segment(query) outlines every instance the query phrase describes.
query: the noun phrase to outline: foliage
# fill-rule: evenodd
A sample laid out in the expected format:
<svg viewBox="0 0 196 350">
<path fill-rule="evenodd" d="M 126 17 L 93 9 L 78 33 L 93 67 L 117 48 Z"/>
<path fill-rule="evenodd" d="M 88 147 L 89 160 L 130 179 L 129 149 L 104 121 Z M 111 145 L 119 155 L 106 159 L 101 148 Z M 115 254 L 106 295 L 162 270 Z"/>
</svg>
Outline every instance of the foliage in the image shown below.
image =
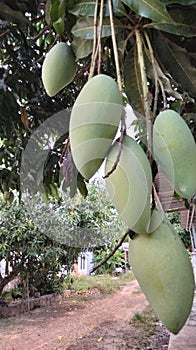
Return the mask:
<svg viewBox="0 0 196 350">
<path fill-rule="evenodd" d="M 190 250 L 191 250 L 191 242 L 190 233 L 184 229 L 182 227 L 180 223 L 180 214 L 178 212 L 174 212 L 172 213 L 168 213 L 167 216 L 168 219 L 174 228 L 175 228 L 182 240 L 182 241 L 187 249 Z"/>
<path fill-rule="evenodd" d="M 0 261 L 5 258 L 6 264 L 5 278 L 0 274 L 0 293 L 8 282 L 18 275 L 21 277 L 22 283 L 28 281 L 30 294 L 38 291 L 42 294 L 57 291 L 61 288 L 63 277 L 63 273 L 61 273 L 61 268 L 64 267 L 69 271 L 78 254 L 78 249 L 67 247 L 52 240 L 46 235 L 38 231 L 27 212 L 23 204 L 18 205 L 14 202 L 11 206 L 1 202 L 0 205 L 1 217 L 0 221 L 1 225 L 0 230 Z"/>
<path fill-rule="evenodd" d="M 34 215 L 39 217 L 39 227 L 36 223 L 33 214 L 23 202 L 19 205 L 14 200 L 13 204 L 9 205 L 4 202 L 0 202 L 0 210 L 1 214 L 0 225 L 0 261 L 5 258 L 7 266 L 5 278 L 0 277 L 0 291 L 4 287 L 6 283 L 18 274 L 24 282 L 28 279 L 29 288 L 31 293 L 38 291 L 42 294 L 60 291 L 64 286 L 66 276 L 71 270 L 80 250 L 84 250 L 90 246 L 110 247 L 114 241 L 118 239 L 123 231 L 124 227 L 118 218 L 117 212 L 109 200 L 104 188 L 99 187 L 94 184 L 88 184 L 89 197 L 85 199 L 80 195 L 72 199 L 67 195 L 63 194 L 61 206 L 57 206 L 50 203 L 53 209 L 46 213 L 44 201 L 42 204 L 34 203 Z M 50 237 L 48 230 L 42 230 L 42 224 L 47 228 L 47 222 L 51 217 L 51 211 L 56 211 L 59 223 L 57 229 L 62 234 L 60 239 L 54 236 Z M 66 237 L 66 232 L 71 234 L 73 240 Z M 8 270 L 8 266 L 12 268 L 12 272 Z M 79 231 L 79 238 L 77 235 Z M 82 233 L 85 234 L 83 238 Z"/>
<path fill-rule="evenodd" d="M 12 1 L 4 0 L 0 6 L 0 25 L 1 47 L 0 60 L 1 64 L 0 75 L 0 140 L 0 163 L 2 167 L 0 174 L 0 189 L 3 193 L 11 191 L 15 188 L 20 189 L 19 177 L 20 173 L 21 153 L 35 129 L 58 111 L 72 106 L 79 92 L 86 81 L 89 74 L 102 72 L 116 78 L 126 93 L 126 98 L 136 112 L 144 116 L 147 110 L 151 110 L 151 121 L 155 118 L 159 110 L 169 105 L 183 116 L 190 127 L 195 137 L 196 123 L 195 112 L 196 80 L 195 41 L 196 29 L 195 25 L 196 1 L 166 1 L 162 0 L 146 1 L 117 0 L 99 1 L 63 1 L 58 0 L 36 1 Z M 59 40 L 70 42 L 75 55 L 78 67 L 74 81 L 52 98 L 48 97 L 41 82 L 41 67 L 46 52 Z M 51 186 L 60 186 L 59 177 L 59 163 L 68 135 L 61 135 L 56 150 L 56 156 L 51 149 L 44 165 L 44 186 L 46 193 L 56 195 L 56 191 L 51 191 Z M 144 97 L 142 80 L 139 62 L 138 41 L 141 45 L 148 83 L 148 89 Z M 75 194 L 77 187 L 86 194 L 84 180 L 79 176 L 76 187 L 71 189 Z M 97 36 L 95 41 L 95 23 L 97 27 Z M 118 54 L 119 68 L 116 58 Z M 51 176 L 55 170 L 55 176 Z M 114 41 L 113 28 L 115 35 Z"/>
<path fill-rule="evenodd" d="M 126 264 L 125 263 L 124 258 L 124 254 L 122 250 L 120 249 L 113 254 L 111 258 L 107 260 L 105 264 L 97 270 L 96 269 L 96 273 L 110 273 L 114 272 L 115 268 L 120 266 L 121 267 Z M 111 247 L 107 249 L 95 250 L 95 257 L 93 260 L 93 262 L 97 265 L 103 261 L 109 254 L 111 250 Z"/>
</svg>

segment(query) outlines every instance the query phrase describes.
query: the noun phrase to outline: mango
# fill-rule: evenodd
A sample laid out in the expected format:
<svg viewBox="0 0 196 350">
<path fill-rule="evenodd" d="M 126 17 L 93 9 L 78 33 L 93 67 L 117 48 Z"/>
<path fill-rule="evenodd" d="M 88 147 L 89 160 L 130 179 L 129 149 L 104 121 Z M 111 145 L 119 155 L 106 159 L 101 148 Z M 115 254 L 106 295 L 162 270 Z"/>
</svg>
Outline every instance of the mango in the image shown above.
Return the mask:
<svg viewBox="0 0 196 350">
<path fill-rule="evenodd" d="M 174 111 L 169 109 L 162 112 L 160 112 L 156 119 L 153 128 L 153 150 L 154 156 L 162 171 L 178 195 L 183 198 L 190 199 L 196 191 L 196 145 L 192 134 L 186 123 L 180 115 Z"/>
<path fill-rule="evenodd" d="M 47 94 L 51 97 L 55 95 L 62 89 L 66 86 L 74 79 L 76 71 L 77 65 L 75 61 L 74 55 L 71 48 L 67 43 L 63 42 L 59 42 L 50 49 L 45 58 L 42 67 L 42 81 Z"/>
<path fill-rule="evenodd" d="M 177 334 L 183 327 L 191 311 L 195 287 L 193 271 L 189 256 L 178 235 L 170 224 L 164 220 L 155 231 L 150 234 L 139 234 L 129 241 L 129 257 L 133 272 L 141 288 L 157 316 L 171 333 Z"/>
<path fill-rule="evenodd" d="M 122 96 L 115 81 L 109 76 L 100 74 L 88 80 L 82 89 L 75 102 L 71 112 L 69 133 L 71 150 L 74 162 L 78 170 L 83 176 L 84 178 L 89 179 L 95 174 L 100 167 L 110 147 L 118 129 L 121 117 L 123 107 Z"/>
<path fill-rule="evenodd" d="M 120 159 L 115 170 L 110 175 L 106 180 L 106 188 L 110 195 L 113 203 L 117 210 L 120 217 L 129 228 L 138 233 L 143 232 L 147 232 L 151 216 L 151 202 L 152 180 L 151 168 L 147 157 L 140 145 L 133 139 L 129 136 L 126 135 L 123 141 Z M 106 159 L 105 173 L 108 173 L 112 168 L 117 158 L 119 150 L 119 143 L 117 140 L 113 145 Z"/>
</svg>

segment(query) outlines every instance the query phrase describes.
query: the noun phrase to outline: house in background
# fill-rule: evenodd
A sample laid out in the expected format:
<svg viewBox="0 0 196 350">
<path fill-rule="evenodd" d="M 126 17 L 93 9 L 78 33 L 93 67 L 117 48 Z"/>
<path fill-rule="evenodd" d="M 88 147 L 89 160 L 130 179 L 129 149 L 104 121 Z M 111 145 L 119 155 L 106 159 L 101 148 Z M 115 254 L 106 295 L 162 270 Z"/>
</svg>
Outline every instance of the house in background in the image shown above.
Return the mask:
<svg viewBox="0 0 196 350">
<path fill-rule="evenodd" d="M 74 276 L 89 275 L 91 270 L 93 269 L 95 265 L 93 261 L 93 260 L 95 257 L 94 252 L 92 251 L 85 251 L 87 252 L 82 252 L 78 255 L 78 259 L 76 264 L 74 266 L 74 270 L 73 274 Z M 129 264 L 128 258 L 129 244 L 128 242 L 124 242 L 120 248 L 118 249 L 122 249 L 124 254 L 124 264 L 123 264 L 125 268 L 124 270 L 126 271 Z M 116 268 L 114 265 L 114 272 Z M 121 270 L 123 271 L 123 269 L 121 266 Z"/>
<path fill-rule="evenodd" d="M 78 255 L 78 259 L 76 264 L 74 266 L 74 276 L 87 275 L 91 273 L 89 272 L 93 269 L 94 265 L 93 261 L 94 257 L 94 255 L 93 251 L 89 250 L 82 252 Z"/>
</svg>

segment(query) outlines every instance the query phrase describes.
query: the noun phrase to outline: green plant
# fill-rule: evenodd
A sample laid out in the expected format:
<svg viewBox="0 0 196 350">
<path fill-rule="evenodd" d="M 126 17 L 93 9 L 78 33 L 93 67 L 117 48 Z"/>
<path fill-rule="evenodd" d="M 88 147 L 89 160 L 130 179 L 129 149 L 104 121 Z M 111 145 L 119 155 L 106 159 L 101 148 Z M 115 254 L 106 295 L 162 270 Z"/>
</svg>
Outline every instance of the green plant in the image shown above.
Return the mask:
<svg viewBox="0 0 196 350">
<path fill-rule="evenodd" d="M 180 223 L 180 213 L 178 212 L 172 212 L 174 213 L 170 213 L 166 214 L 167 219 L 168 219 L 178 233 L 182 240 L 187 250 L 188 249 L 190 252 L 191 248 L 191 240 L 190 233 L 184 229 L 182 227 Z"/>
</svg>

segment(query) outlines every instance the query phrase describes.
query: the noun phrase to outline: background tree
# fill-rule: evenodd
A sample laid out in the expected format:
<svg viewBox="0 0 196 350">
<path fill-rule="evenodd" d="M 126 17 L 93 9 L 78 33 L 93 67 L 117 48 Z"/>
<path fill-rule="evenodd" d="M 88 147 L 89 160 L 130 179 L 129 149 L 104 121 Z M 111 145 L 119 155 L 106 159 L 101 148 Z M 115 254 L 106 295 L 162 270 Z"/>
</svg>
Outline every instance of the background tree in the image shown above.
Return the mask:
<svg viewBox="0 0 196 350">
<path fill-rule="evenodd" d="M 73 265 L 76 261 L 79 253 L 87 249 L 109 249 L 122 234 L 124 230 L 124 226 L 118 217 L 116 210 L 111 204 L 106 192 L 95 184 L 88 185 L 89 196 L 83 200 L 81 195 L 76 195 L 74 202 L 67 194 L 63 202 L 67 203 L 62 206 L 56 206 L 56 204 L 51 202 L 53 210 L 57 212 L 59 222 L 58 226 L 62 225 L 62 230 L 60 239 L 54 235 L 50 237 L 35 225 L 31 215 L 27 210 L 26 206 L 22 202 L 18 205 L 16 199 L 11 205 L 2 200 L 0 203 L 0 210 L 1 214 L 0 223 L 0 262 L 3 258 L 6 264 L 4 274 L 0 274 L 0 295 L 5 286 L 17 276 L 19 275 L 22 283 L 28 279 L 29 290 L 32 295 L 36 290 L 42 294 L 61 291 L 65 285 L 66 275 L 70 273 L 73 269 Z M 45 224 L 51 213 L 45 216 L 45 207 L 39 207 L 39 219 L 43 217 Z M 80 242 L 69 239 L 69 233 L 74 237 L 78 238 Z M 79 234 L 79 238 L 75 232 L 76 230 Z M 35 212 L 37 203 L 34 204 Z"/>
</svg>

